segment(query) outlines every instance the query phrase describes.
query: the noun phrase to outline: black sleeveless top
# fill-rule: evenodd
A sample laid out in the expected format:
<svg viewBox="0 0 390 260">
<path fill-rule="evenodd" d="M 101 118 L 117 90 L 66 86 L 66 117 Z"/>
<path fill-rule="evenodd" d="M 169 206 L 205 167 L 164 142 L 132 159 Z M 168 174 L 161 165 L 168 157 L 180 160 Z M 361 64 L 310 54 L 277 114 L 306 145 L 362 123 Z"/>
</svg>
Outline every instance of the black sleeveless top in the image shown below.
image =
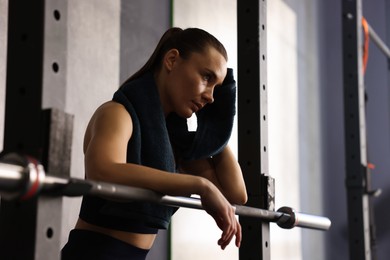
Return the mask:
<svg viewBox="0 0 390 260">
<path fill-rule="evenodd" d="M 168 133 L 164 114 L 162 108 L 156 84 L 152 73 L 148 73 L 135 80 L 125 84 L 113 95 L 113 101 L 120 103 L 124 106 L 131 116 L 133 123 L 133 131 L 132 136 L 128 143 L 127 150 L 127 163 L 133 163 L 150 167 L 174 173 L 176 169 L 174 156 Z M 157 233 L 157 229 L 167 229 L 171 217 L 178 208 L 143 202 L 116 202 L 97 197 L 88 196 L 84 196 L 82 202 L 80 213 L 80 218 L 92 224 L 104 227 L 123 231 L 152 234 Z"/>
</svg>

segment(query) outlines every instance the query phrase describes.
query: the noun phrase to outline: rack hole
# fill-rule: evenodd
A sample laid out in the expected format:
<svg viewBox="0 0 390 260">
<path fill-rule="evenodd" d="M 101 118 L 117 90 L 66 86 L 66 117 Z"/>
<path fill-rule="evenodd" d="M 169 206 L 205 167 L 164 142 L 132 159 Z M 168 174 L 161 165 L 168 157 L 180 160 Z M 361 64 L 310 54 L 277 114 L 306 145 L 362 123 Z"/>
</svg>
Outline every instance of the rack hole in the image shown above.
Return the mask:
<svg viewBox="0 0 390 260">
<path fill-rule="evenodd" d="M 58 10 L 54 10 L 53 14 L 55 19 L 55 20 L 59 21 L 61 17 L 61 16 L 60 12 Z"/>
<path fill-rule="evenodd" d="M 46 237 L 50 239 L 50 238 L 54 237 L 53 236 L 54 231 L 53 230 L 50 226 L 46 231 Z"/>
<path fill-rule="evenodd" d="M 59 71 L 59 67 L 58 63 L 54 62 L 52 65 L 52 68 L 55 73 L 57 73 Z"/>
<path fill-rule="evenodd" d="M 353 19 L 354 18 L 353 14 L 349 13 L 347 13 L 346 16 L 348 19 Z"/>
</svg>

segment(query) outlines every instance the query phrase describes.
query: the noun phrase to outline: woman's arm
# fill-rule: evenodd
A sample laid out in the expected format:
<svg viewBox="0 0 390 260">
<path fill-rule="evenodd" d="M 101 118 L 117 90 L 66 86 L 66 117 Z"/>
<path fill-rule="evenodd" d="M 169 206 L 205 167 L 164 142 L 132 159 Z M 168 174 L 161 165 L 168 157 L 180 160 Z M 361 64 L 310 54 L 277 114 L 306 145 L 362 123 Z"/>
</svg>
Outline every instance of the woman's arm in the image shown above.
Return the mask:
<svg viewBox="0 0 390 260">
<path fill-rule="evenodd" d="M 160 193 L 175 196 L 188 196 L 192 194 L 196 194 L 200 195 L 203 207 L 215 220 L 217 224 L 222 231 L 222 235 L 218 243 L 223 249 L 229 244 L 234 235 L 236 238 L 236 245 L 239 246 L 241 239 L 241 228 L 234 215 L 234 209 L 214 184 L 206 179 L 202 177 L 183 174 L 174 174 L 156 169 L 139 165 L 126 163 L 127 144 L 132 134 L 132 121 L 129 114 L 122 105 L 114 102 L 108 102 L 99 108 L 92 118 L 86 132 L 84 145 L 86 177 L 93 180 L 109 182 L 138 187 L 153 190 Z"/>
<path fill-rule="evenodd" d="M 132 121 L 129 114 L 122 105 L 114 102 L 109 102 L 100 107 L 93 117 L 87 131 L 84 147 L 85 153 L 85 165 L 87 178 L 95 180 L 116 183 L 150 189 L 165 194 L 176 196 L 185 196 L 194 193 L 200 194 L 206 184 L 204 179 L 188 175 L 171 174 L 171 173 L 140 165 L 126 163 L 127 153 L 127 145 L 132 133 Z"/>
<path fill-rule="evenodd" d="M 226 146 L 221 153 L 211 158 L 199 160 L 181 162 L 180 167 L 186 173 L 204 177 L 214 183 L 231 203 L 241 205 L 246 203 L 247 199 L 246 186 L 242 174 L 241 169 L 230 148 Z"/>
</svg>

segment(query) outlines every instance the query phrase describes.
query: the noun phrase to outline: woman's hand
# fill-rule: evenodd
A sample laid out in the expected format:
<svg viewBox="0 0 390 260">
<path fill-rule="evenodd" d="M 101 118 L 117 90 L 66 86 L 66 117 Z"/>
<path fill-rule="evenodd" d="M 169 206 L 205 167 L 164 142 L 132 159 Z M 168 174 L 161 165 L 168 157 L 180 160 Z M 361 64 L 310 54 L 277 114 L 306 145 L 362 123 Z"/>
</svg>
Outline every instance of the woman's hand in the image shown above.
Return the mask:
<svg viewBox="0 0 390 260">
<path fill-rule="evenodd" d="M 235 212 L 234 208 L 221 193 L 216 186 L 209 182 L 209 184 L 205 190 L 201 195 L 201 199 L 202 205 L 205 211 L 213 217 L 217 225 L 222 231 L 221 237 L 218 241 L 218 245 L 220 245 L 221 249 L 225 249 L 235 235 L 235 243 L 238 248 L 241 242 L 242 235 L 241 234 L 241 227 L 238 221 L 235 216 Z"/>
</svg>

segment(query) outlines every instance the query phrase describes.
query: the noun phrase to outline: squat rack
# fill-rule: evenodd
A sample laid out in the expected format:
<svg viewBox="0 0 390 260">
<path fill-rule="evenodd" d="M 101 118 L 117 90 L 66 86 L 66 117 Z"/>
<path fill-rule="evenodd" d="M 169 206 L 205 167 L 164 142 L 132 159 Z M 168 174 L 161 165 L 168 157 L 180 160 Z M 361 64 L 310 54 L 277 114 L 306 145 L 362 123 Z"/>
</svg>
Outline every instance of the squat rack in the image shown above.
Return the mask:
<svg viewBox="0 0 390 260">
<path fill-rule="evenodd" d="M 14 0 L 9 2 L 9 23 L 8 36 L 6 112 L 4 142 L 4 152 L 14 151 L 30 155 L 38 159 L 51 175 L 46 180 L 56 180 L 64 184 L 64 180 L 69 180 L 70 156 L 73 117 L 55 109 L 42 111 L 42 96 L 47 95 L 45 88 L 65 89 L 66 49 L 67 1 L 59 0 L 46 0 L 28 1 Z M 267 79 L 267 22 L 267 0 L 251 0 L 249 1 L 237 1 L 238 29 L 238 72 L 240 83 L 248 87 L 240 89 L 238 94 L 239 114 L 239 161 L 242 166 L 249 196 L 248 205 L 263 213 L 275 215 L 277 219 L 288 219 L 297 214 L 290 209 L 286 212 L 274 212 L 274 180 L 268 174 Z M 52 196 L 37 196 L 23 202 L 16 200 L 8 200 L 3 196 L 1 201 L 0 220 L 0 251 L 5 258 L 36 259 L 56 259 L 60 250 L 59 237 L 61 226 L 62 201 L 60 197 Z M 270 259 L 269 221 L 262 222 L 244 214 L 240 219 L 243 230 L 243 238 L 251 243 L 243 243 L 240 250 L 240 259 Z M 309 218 L 306 224 L 314 220 L 308 215 L 299 213 L 300 218 Z M 326 218 L 319 230 L 330 225 Z M 251 119 L 246 118 L 246 114 L 252 114 Z M 72 184 L 81 184 L 73 180 Z"/>
<path fill-rule="evenodd" d="M 268 210 L 274 210 L 275 204 L 275 180 L 269 175 L 268 164 L 268 109 L 267 94 L 268 90 L 267 77 L 267 0 L 259 0 L 241 1 L 237 0 L 237 23 L 238 75 L 238 156 L 247 188 L 248 198 L 247 205 Z M 239 252 L 239 259 L 256 259 L 271 260 L 270 245 L 270 223 L 257 221 L 243 216 L 239 218 L 242 228 L 242 243 Z"/>
<path fill-rule="evenodd" d="M 363 17 L 362 12 L 362 0 L 343 0 L 342 5 L 342 26 L 343 53 L 344 105 L 344 115 L 346 158 L 346 181 L 348 212 L 349 238 L 349 254 L 351 260 L 365 260 L 376 259 L 376 240 L 374 216 L 372 201 L 373 197 L 378 196 L 380 192 L 377 190 L 372 190 L 371 183 L 370 167 L 367 158 L 367 154 L 365 96 L 364 75 L 365 67 L 363 63 L 363 28 L 370 38 L 390 61 L 390 50 L 385 43 Z"/>
</svg>

